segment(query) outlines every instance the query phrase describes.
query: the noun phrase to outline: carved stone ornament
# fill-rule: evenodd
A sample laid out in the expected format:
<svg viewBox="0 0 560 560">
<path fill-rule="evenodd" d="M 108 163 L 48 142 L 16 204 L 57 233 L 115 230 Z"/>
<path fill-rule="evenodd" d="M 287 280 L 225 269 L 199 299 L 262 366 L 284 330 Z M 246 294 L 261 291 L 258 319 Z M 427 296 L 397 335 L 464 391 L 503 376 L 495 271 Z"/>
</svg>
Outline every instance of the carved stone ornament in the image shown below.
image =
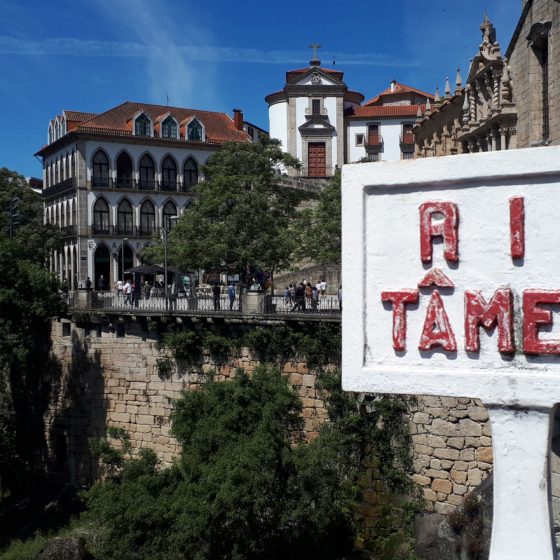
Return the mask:
<svg viewBox="0 0 560 560">
<path fill-rule="evenodd" d="M 315 85 L 321 83 L 321 79 L 318 73 L 317 72 L 313 72 L 311 76 L 311 83 Z"/>
<path fill-rule="evenodd" d="M 95 242 L 93 240 L 89 240 L 88 243 L 88 247 L 91 251 L 92 250 L 95 248 Z"/>
</svg>

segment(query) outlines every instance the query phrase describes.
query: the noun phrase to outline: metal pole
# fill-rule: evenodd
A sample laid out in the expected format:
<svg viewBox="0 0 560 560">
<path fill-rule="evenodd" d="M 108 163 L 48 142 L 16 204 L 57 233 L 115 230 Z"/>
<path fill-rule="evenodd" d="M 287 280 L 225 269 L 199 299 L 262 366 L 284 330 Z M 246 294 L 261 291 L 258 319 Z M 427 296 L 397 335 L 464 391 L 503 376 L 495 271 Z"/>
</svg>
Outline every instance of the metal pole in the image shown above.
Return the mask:
<svg viewBox="0 0 560 560">
<path fill-rule="evenodd" d="M 168 240 L 167 238 L 168 232 L 167 228 L 169 222 L 167 218 L 166 219 L 163 230 L 164 252 L 164 288 L 165 308 L 167 311 L 168 307 L 168 291 L 167 284 L 168 286 L 167 255 L 167 244 Z"/>
</svg>

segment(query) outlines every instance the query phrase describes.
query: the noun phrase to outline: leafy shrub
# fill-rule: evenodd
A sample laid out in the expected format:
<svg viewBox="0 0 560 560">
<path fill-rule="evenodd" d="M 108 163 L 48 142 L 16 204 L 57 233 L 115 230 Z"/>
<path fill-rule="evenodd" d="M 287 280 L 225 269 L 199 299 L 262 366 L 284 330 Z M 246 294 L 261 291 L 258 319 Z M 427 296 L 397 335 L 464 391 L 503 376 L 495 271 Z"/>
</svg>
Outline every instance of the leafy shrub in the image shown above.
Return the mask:
<svg viewBox="0 0 560 560">
<path fill-rule="evenodd" d="M 204 337 L 203 344 L 213 358 L 219 361 L 224 361 L 230 356 L 233 350 L 234 346 L 233 342 L 229 339 L 223 336 L 208 331 Z"/>
<path fill-rule="evenodd" d="M 353 480 L 358 464 L 356 454 L 348 453 L 347 441 L 331 429 L 310 444 L 294 445 L 293 435 L 301 432 L 301 401 L 277 369 L 260 366 L 250 376 L 239 370 L 233 380 L 225 382 L 208 381 L 199 391 L 186 392 L 176 404 L 172 417 L 172 433 L 182 445 L 183 450 L 177 464 L 167 469 L 159 469 L 154 456 L 145 453 L 138 459 L 125 461 L 118 477 L 96 483 L 87 496 L 88 511 L 82 519 L 87 523 L 98 522 L 100 537 L 90 547 L 95 556 L 101 558 L 128 558 L 133 550 L 138 558 L 176 560 L 187 558 L 202 560 L 241 559 L 246 560 L 291 558 L 295 560 L 312 558 L 333 559 L 351 555 L 354 537 L 351 502 L 355 491 Z"/>
<path fill-rule="evenodd" d="M 166 356 L 157 358 L 156 363 L 156 368 L 158 372 L 158 375 L 161 380 L 167 380 L 171 379 L 173 371 L 173 362 L 170 357 Z"/>
<path fill-rule="evenodd" d="M 162 342 L 163 346 L 170 348 L 173 354 L 176 359 L 191 362 L 199 361 L 202 349 L 202 340 L 195 330 L 183 330 L 177 332 L 164 335 Z"/>
<path fill-rule="evenodd" d="M 39 535 L 23 542 L 19 540 L 12 541 L 9 547 L 0 555 L 3 560 L 36 560 L 42 550 L 47 542 L 48 538 L 42 535 Z"/>
</svg>

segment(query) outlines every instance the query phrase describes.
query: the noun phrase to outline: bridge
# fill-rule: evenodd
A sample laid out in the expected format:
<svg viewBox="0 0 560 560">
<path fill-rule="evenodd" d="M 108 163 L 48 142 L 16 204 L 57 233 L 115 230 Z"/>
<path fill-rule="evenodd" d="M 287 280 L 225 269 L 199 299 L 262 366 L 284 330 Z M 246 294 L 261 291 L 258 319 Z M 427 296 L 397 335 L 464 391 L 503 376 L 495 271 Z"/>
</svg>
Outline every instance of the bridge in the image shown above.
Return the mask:
<svg viewBox="0 0 560 560">
<path fill-rule="evenodd" d="M 231 303 L 226 293 L 216 298 L 207 291 L 199 291 L 193 296 L 166 297 L 160 296 L 146 298 L 137 296 L 128 300 L 122 295 L 110 292 L 100 292 L 88 290 L 79 290 L 65 295 L 70 313 L 75 316 L 97 316 L 102 315 L 134 318 L 139 317 L 153 318 L 162 317 L 223 319 L 227 322 L 290 322 L 295 321 L 316 322 L 320 321 L 341 322 L 341 307 L 337 296 L 327 295 L 319 297 L 317 301 L 287 299 L 282 295 L 272 295 L 259 291 L 249 291 L 239 295 Z"/>
</svg>

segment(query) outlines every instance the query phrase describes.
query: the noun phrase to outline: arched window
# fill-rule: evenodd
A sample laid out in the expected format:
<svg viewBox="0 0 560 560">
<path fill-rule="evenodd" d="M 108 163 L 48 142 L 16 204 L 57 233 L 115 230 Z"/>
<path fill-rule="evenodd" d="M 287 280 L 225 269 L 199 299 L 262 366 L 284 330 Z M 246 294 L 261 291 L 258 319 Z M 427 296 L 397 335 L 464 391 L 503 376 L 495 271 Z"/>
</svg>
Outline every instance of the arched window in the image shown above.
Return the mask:
<svg viewBox="0 0 560 560">
<path fill-rule="evenodd" d="M 177 216 L 177 208 L 173 202 L 169 201 L 164 205 L 162 213 L 163 223 L 163 227 L 169 229 L 172 227 L 174 220 L 171 220 L 168 218 Z"/>
<path fill-rule="evenodd" d="M 165 191 L 175 191 L 177 188 L 177 168 L 175 163 L 173 159 L 168 155 L 163 161 L 162 166 L 162 176 L 161 189 Z"/>
<path fill-rule="evenodd" d="M 194 119 L 187 127 L 187 136 L 188 140 L 193 141 L 202 141 L 202 127 L 198 120 Z"/>
<path fill-rule="evenodd" d="M 140 235 L 151 235 L 155 230 L 155 208 L 152 202 L 147 200 L 142 204 L 140 212 Z"/>
<path fill-rule="evenodd" d="M 55 163 L 55 184 L 58 184 L 60 181 L 59 164 L 59 160 L 57 159 Z"/>
<path fill-rule="evenodd" d="M 109 163 L 108 159 L 106 155 L 102 150 L 98 150 L 95 154 L 93 160 L 93 187 L 109 187 Z"/>
<path fill-rule="evenodd" d="M 94 211 L 94 234 L 109 234 L 109 207 L 107 202 L 103 198 L 99 198 L 95 203 L 93 213 Z"/>
<path fill-rule="evenodd" d="M 126 199 L 121 201 L 117 209 L 117 234 L 133 234 L 133 209 L 131 203 Z"/>
<path fill-rule="evenodd" d="M 153 189 L 155 186 L 155 165 L 153 160 L 147 153 L 140 159 L 139 170 L 139 187 L 142 189 Z"/>
<path fill-rule="evenodd" d="M 151 122 L 149 118 L 145 114 L 141 114 L 136 118 L 135 123 L 135 135 L 140 136 L 151 136 Z"/>
<path fill-rule="evenodd" d="M 169 115 L 163 122 L 161 126 L 161 136 L 164 138 L 170 138 L 177 139 L 177 124 L 175 120 Z"/>
<path fill-rule="evenodd" d="M 70 201 L 67 201 L 66 204 L 66 213 L 65 224 L 66 226 L 70 226 L 72 222 L 71 211 L 71 205 Z"/>
<path fill-rule="evenodd" d="M 132 188 L 133 184 L 132 175 L 132 161 L 130 157 L 126 152 L 122 152 L 118 157 L 116 162 L 117 172 L 117 188 Z"/>
<path fill-rule="evenodd" d="M 77 152 L 73 151 L 71 157 L 71 176 L 74 177 L 76 176 L 76 153 Z"/>
<path fill-rule="evenodd" d="M 192 189 L 198 182 L 198 166 L 193 158 L 190 158 L 185 161 L 184 168 L 183 190 L 188 191 Z"/>
</svg>

